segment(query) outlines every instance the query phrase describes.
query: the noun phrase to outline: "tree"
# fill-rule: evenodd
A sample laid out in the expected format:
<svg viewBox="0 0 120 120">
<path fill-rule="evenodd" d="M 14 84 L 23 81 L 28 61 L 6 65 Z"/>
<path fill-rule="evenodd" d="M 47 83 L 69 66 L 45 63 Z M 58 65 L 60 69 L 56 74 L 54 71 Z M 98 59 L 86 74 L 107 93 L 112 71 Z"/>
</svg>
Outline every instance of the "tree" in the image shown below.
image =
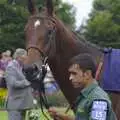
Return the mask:
<svg viewBox="0 0 120 120">
<path fill-rule="evenodd" d="M 75 12 L 76 12 L 74 7 L 72 6 L 74 5 L 69 5 L 71 4 L 61 2 L 61 0 L 56 0 L 58 1 L 54 0 L 57 2 L 54 2 L 55 6 L 55 9 L 56 13 L 58 16 L 66 25 L 72 27 L 70 28 L 75 28 Z"/>
<path fill-rule="evenodd" d="M 14 50 L 16 48 L 25 46 L 24 45 L 24 27 L 26 23 L 27 19 L 27 13 L 23 7 L 17 6 L 12 7 L 11 5 L 4 4 L 0 4 L 0 51 L 3 51 L 7 49 L 12 49 Z"/>
<path fill-rule="evenodd" d="M 28 18 L 29 14 L 27 8 L 27 0 L 0 0 L 0 51 L 3 51 L 7 49 L 13 49 L 13 50 L 19 47 L 24 47 L 25 43 L 24 28 Z M 75 24 L 75 19 L 74 15 L 75 11 L 72 5 L 70 5 L 66 3 L 61 2 L 61 0 L 54 0 L 55 9 L 56 13 L 59 17 L 59 18 L 63 20 L 63 22 L 72 27 L 73 28 L 75 27 L 74 22 Z M 36 0 L 36 4 L 39 9 L 41 9 L 43 7 L 44 1 L 45 0 Z"/>
<path fill-rule="evenodd" d="M 63 0 L 53 0 L 55 11 L 55 12 L 58 16 L 65 24 L 70 26 L 74 28 L 75 26 L 75 15 L 74 17 L 75 13 L 75 7 L 74 9 L 73 5 L 63 2 L 61 1 Z M 13 4 L 13 3 L 17 4 L 21 4 L 22 5 L 27 6 L 27 1 L 23 0 L 8 0 L 8 3 Z M 43 8 L 45 4 L 45 0 L 35 0 L 36 4 L 36 5 L 38 8 L 39 9 Z"/>
<path fill-rule="evenodd" d="M 92 42 L 96 44 L 98 44 L 102 46 L 109 47 L 115 47 L 120 48 L 120 17 L 120 0 L 95 0 L 94 3 L 94 8 L 91 14 L 90 15 L 90 19 L 88 21 L 86 27 L 85 25 L 85 30 L 84 34 L 86 38 L 87 39 Z"/>
</svg>

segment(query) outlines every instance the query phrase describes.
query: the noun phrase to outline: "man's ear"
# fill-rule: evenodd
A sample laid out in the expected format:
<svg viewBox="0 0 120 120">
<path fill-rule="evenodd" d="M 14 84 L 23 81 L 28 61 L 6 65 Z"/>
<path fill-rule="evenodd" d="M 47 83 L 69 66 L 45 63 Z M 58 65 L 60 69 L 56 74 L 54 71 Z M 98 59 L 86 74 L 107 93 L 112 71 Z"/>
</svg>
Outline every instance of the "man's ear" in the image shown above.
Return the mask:
<svg viewBox="0 0 120 120">
<path fill-rule="evenodd" d="M 91 78 L 92 74 L 91 70 L 88 70 L 84 72 L 84 77 L 87 79 Z"/>
</svg>

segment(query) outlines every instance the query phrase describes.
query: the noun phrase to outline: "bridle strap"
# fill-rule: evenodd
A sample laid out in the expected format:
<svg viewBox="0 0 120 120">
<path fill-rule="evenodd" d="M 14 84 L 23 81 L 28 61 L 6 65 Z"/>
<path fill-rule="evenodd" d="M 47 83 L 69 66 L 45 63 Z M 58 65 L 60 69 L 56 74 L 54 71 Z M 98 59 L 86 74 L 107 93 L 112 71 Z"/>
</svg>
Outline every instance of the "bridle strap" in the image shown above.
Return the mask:
<svg viewBox="0 0 120 120">
<path fill-rule="evenodd" d="M 102 70 L 103 66 L 103 62 L 101 60 L 100 62 L 97 69 L 95 77 L 96 80 L 99 80 L 99 76 Z"/>
<path fill-rule="evenodd" d="M 27 54 L 30 48 L 31 49 L 32 47 L 32 49 L 36 49 L 40 54 L 43 58 L 44 57 L 47 56 L 42 52 L 43 51 L 38 48 L 38 47 L 31 45 L 33 46 L 28 47 L 27 50 Z"/>
</svg>

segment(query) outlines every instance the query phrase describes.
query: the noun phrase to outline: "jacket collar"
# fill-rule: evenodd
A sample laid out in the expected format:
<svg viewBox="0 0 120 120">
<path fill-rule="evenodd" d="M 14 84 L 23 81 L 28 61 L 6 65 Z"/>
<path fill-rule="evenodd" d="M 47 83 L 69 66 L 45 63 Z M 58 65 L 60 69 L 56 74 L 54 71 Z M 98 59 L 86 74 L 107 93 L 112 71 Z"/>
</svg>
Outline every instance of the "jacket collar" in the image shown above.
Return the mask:
<svg viewBox="0 0 120 120">
<path fill-rule="evenodd" d="M 89 93 L 95 88 L 99 85 L 98 84 L 96 80 L 94 80 L 93 83 L 92 83 L 85 88 L 80 92 L 84 97 L 88 97 Z"/>
</svg>

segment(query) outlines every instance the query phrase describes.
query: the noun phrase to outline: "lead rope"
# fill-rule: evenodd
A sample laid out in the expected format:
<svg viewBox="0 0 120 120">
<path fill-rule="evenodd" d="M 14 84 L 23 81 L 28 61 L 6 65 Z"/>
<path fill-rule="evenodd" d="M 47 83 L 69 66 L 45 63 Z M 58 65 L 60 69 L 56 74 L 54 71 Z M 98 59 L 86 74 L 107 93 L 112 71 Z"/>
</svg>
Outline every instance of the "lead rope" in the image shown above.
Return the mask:
<svg viewBox="0 0 120 120">
<path fill-rule="evenodd" d="M 72 105 L 69 105 L 65 112 L 66 115 L 70 109 L 72 109 L 76 110 L 76 106 L 77 106 L 80 100 L 79 95 L 74 102 L 73 101 Z"/>
<path fill-rule="evenodd" d="M 47 98 L 45 94 L 45 90 L 43 81 L 44 81 L 45 76 L 47 72 L 47 63 L 48 57 L 45 57 L 44 62 L 43 60 L 42 71 L 42 76 L 40 76 L 40 82 L 41 82 L 39 89 L 40 103 L 40 105 L 42 113 L 47 120 L 49 120 L 48 116 L 45 114 L 43 106 L 44 108 L 44 105 L 46 109 L 49 109 L 49 106 Z M 43 86 L 42 88 L 41 86 L 42 84 Z"/>
</svg>

